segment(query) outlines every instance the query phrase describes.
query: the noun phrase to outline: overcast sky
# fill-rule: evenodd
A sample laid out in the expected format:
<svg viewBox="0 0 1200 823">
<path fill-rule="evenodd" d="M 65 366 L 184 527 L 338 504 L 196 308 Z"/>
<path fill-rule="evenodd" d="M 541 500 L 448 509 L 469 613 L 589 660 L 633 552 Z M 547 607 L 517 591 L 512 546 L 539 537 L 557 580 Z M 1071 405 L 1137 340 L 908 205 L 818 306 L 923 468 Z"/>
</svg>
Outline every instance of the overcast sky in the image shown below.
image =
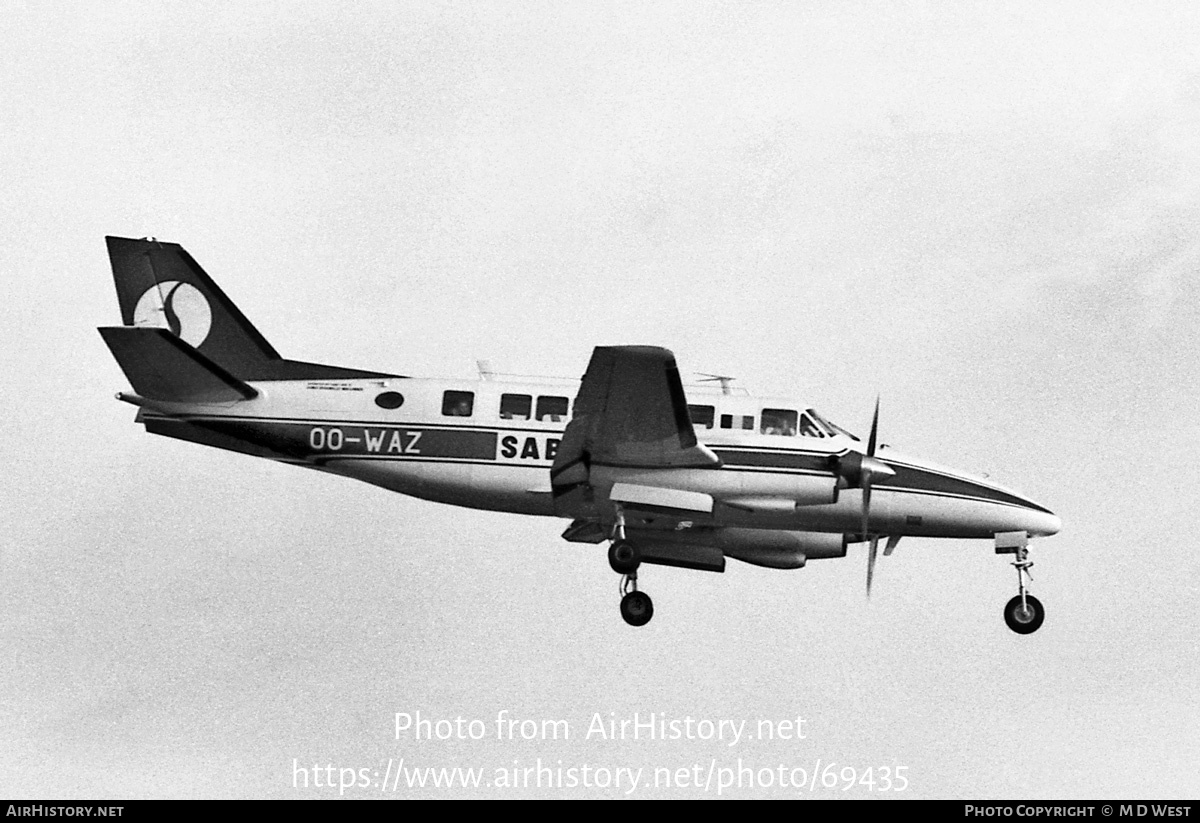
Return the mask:
<svg viewBox="0 0 1200 823">
<path fill-rule="evenodd" d="M 337 789 L 295 788 L 293 762 L 384 772 L 389 757 L 416 766 L 608 768 L 645 769 L 637 797 L 701 796 L 695 788 L 645 786 L 656 768 L 816 767 L 905 768 L 906 792 L 854 787 L 850 797 L 1194 797 L 1200 787 L 1200 668 L 1196 537 L 1200 294 L 1200 15 L 1192 3 L 657 3 L 25 3 L 9 8 L 0 38 L 1 271 L 6 475 L 0 500 L 0 797 L 336 797 Z M 286 357 L 429 376 L 472 375 L 478 357 L 507 372 L 580 375 L 595 344 L 667 345 L 684 371 L 733 374 L 748 388 L 796 395 L 848 428 L 866 430 L 876 393 L 882 395 L 881 438 L 901 450 L 990 475 L 1054 509 L 1065 528 L 1035 547 L 1034 591 L 1048 608 L 1043 629 L 1018 638 L 1001 621 L 1017 575 L 987 542 L 908 540 L 879 564 L 871 603 L 864 600 L 865 550 L 786 573 L 731 562 L 724 576 L 652 566 L 641 576 L 657 614 L 645 629 L 626 627 L 603 549 L 562 542 L 563 522 L 441 507 L 342 479 L 147 435 L 111 395 L 127 385 L 94 328 L 121 321 L 102 238 L 154 236 L 184 245 Z M 805 722 L 803 741 L 586 740 L 591 717 L 634 717 Z M 394 740 L 394 713 L 488 722 L 481 741 Z M 567 720 L 571 740 L 495 740 L 498 711 L 519 719 Z M 411 796 L 621 796 L 625 788 L 533 788 L 411 792 Z M 732 789 L 733 796 L 792 795 L 792 789 Z"/>
</svg>

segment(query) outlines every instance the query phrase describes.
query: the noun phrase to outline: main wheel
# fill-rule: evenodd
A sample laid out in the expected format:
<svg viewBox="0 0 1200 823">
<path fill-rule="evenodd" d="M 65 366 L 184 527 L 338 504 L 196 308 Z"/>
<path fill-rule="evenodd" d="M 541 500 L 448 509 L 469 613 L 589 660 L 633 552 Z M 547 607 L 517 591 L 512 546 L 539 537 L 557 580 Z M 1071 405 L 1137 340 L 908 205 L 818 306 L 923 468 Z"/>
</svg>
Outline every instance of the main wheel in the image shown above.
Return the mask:
<svg viewBox="0 0 1200 823">
<path fill-rule="evenodd" d="M 608 557 L 611 568 L 619 574 L 630 574 L 637 570 L 640 564 L 640 552 L 634 544 L 623 540 L 617 540 L 610 545 Z"/>
<path fill-rule="evenodd" d="M 620 605 L 621 616 L 630 626 L 642 626 L 649 622 L 653 615 L 653 605 L 650 597 L 642 591 L 633 591 L 624 596 Z"/>
<path fill-rule="evenodd" d="M 1029 634 L 1034 632 L 1042 625 L 1045 615 L 1044 607 L 1037 598 L 1027 594 L 1024 598 L 1024 605 L 1020 595 L 1014 597 L 1006 604 L 1004 612 L 1005 622 L 1011 630 L 1019 634 Z"/>
</svg>

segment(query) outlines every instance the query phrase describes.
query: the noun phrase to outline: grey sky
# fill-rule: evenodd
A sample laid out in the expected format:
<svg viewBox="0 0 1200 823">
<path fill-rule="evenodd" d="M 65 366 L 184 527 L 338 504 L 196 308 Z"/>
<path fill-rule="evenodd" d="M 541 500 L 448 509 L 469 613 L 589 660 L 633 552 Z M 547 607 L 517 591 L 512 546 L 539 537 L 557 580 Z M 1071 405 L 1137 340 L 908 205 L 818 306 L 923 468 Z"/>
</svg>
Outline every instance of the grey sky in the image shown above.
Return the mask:
<svg viewBox="0 0 1200 823">
<path fill-rule="evenodd" d="M 0 796 L 330 796 L 292 789 L 292 760 L 381 769 L 389 756 L 428 766 L 510 767 L 513 760 L 638 767 L 833 762 L 858 768 L 906 765 L 911 797 L 1195 797 L 1200 766 L 1194 477 L 1200 442 L 1194 403 L 1200 311 L 1200 16 L 1189 3 L 837 3 L 690 4 L 24 4 L 9 12 L 0 39 L 3 300 L 0 355 L 11 385 L 3 404 L 9 463 L 0 504 Z M 185 246 L 285 356 L 423 375 L 472 375 L 476 357 L 511 372 L 579 375 L 594 344 L 641 343 L 672 347 L 685 371 L 734 373 L 750 389 L 795 393 L 850 429 L 865 429 L 876 392 L 883 395 L 882 438 L 900 449 L 1000 478 L 1056 510 L 1065 530 L 1035 548 L 1035 591 L 1049 610 L 1043 630 L 1023 639 L 1004 629 L 1000 608 L 1015 590 L 1015 573 L 986 543 L 909 540 L 879 566 L 872 603 L 864 602 L 864 551 L 788 573 L 732 564 L 725 575 L 651 568 L 643 579 L 658 614 L 642 631 L 623 625 L 604 551 L 561 542 L 562 523 L 439 507 L 355 483 L 145 435 L 111 394 L 126 387 L 94 327 L 120 322 L 102 237 L 154 235 Z M 808 740 L 727 746 L 699 741 L 398 743 L 390 739 L 394 711 L 490 720 L 503 708 L 519 718 L 565 718 L 581 736 L 594 712 L 742 720 L 807 718 Z M 639 790 L 639 796 L 687 796 L 692 790 Z M 495 795 L 557 795 L 537 787 Z"/>
</svg>

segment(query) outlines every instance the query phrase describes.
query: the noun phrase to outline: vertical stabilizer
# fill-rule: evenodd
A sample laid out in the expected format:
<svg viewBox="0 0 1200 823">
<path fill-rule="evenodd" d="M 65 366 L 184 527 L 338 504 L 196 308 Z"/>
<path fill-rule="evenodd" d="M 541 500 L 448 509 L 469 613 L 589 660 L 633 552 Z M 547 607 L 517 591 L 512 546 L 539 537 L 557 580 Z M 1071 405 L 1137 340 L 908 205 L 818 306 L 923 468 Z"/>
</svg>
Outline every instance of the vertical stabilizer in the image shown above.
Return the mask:
<svg viewBox="0 0 1200 823">
<path fill-rule="evenodd" d="M 125 326 L 162 328 L 168 330 L 213 362 L 242 380 L 305 379 L 327 379 L 395 376 L 385 374 L 283 359 L 191 256 L 179 245 L 155 240 L 106 237 L 107 244 L 123 320 Z"/>
</svg>

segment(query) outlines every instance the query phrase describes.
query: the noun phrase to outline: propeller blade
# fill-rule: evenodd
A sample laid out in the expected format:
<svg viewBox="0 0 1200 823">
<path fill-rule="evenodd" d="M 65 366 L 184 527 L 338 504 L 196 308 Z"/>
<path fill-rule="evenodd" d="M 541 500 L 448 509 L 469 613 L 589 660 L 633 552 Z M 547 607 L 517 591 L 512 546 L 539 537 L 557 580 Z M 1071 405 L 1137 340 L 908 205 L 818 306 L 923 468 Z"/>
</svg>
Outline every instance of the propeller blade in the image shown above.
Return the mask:
<svg viewBox="0 0 1200 823">
<path fill-rule="evenodd" d="M 891 556 L 894 550 L 898 544 L 901 538 L 901 535 L 892 535 L 887 542 L 883 555 L 885 556 Z"/>
<path fill-rule="evenodd" d="M 868 536 L 870 502 L 873 470 L 878 462 L 873 459 L 876 452 L 880 402 L 880 396 L 877 395 L 864 466 L 867 470 L 862 472 L 863 503 L 862 522 L 862 532 L 864 540 L 869 539 L 869 546 L 866 593 L 869 599 L 873 579 L 878 547 L 879 536 L 875 534 Z"/>
<path fill-rule="evenodd" d="M 862 527 L 861 532 L 864 540 L 867 539 L 869 531 L 869 514 L 871 494 L 871 479 L 869 474 L 863 477 L 862 487 L 863 495 L 862 522 L 861 523 Z"/>
<path fill-rule="evenodd" d="M 868 443 L 867 456 L 874 457 L 876 452 L 878 423 L 880 406 L 880 397 L 877 393 L 877 398 L 875 406 L 874 414 Z"/>
<path fill-rule="evenodd" d="M 835 470 L 844 486 L 851 488 L 858 487 L 864 489 L 864 508 L 866 508 L 872 476 L 885 478 L 894 476 L 895 472 L 889 465 L 875 458 L 878 442 L 878 427 L 880 408 L 880 396 L 877 395 L 873 418 L 866 453 L 852 451 L 835 460 Z"/>
<path fill-rule="evenodd" d="M 868 536 L 871 490 L 870 473 L 864 475 L 863 482 L 862 536 L 864 540 L 870 540 L 867 576 L 867 595 L 869 599 L 876 557 L 878 537 L 874 535 Z"/>
<path fill-rule="evenodd" d="M 870 540 L 870 544 L 868 560 L 867 579 L 867 586 L 866 590 L 868 599 L 870 596 L 875 564 L 877 556 L 878 536 L 872 536 Z"/>
</svg>

